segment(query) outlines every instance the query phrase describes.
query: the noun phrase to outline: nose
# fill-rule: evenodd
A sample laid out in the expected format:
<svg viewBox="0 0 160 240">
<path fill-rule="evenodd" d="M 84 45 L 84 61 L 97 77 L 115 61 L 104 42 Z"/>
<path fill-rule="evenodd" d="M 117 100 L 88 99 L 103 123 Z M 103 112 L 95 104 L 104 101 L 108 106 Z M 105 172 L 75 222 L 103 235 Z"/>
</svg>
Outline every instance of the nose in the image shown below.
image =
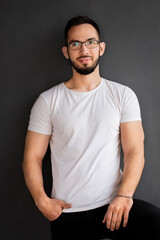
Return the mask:
<svg viewBox="0 0 160 240">
<path fill-rule="evenodd" d="M 88 51 L 88 49 L 85 44 L 86 43 L 82 43 L 82 45 L 80 51 L 80 52 L 84 52 L 87 53 Z"/>
</svg>

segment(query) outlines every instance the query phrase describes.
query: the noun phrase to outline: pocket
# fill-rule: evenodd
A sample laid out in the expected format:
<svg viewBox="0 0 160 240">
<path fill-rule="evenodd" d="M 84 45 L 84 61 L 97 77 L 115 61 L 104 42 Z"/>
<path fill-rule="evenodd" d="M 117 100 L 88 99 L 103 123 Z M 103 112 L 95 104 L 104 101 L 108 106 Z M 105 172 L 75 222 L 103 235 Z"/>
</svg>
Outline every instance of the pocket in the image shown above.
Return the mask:
<svg viewBox="0 0 160 240">
<path fill-rule="evenodd" d="M 61 212 L 61 215 L 59 217 L 52 221 L 50 221 L 51 225 L 51 229 L 52 239 L 58 239 L 56 240 L 61 239 L 66 239 L 65 236 L 67 234 L 64 234 L 65 230 L 65 225 L 63 219 L 63 215 Z"/>
<path fill-rule="evenodd" d="M 58 217 L 52 221 L 50 222 L 55 222 L 59 221 L 62 217 L 62 213 L 63 214 L 62 212 L 59 216 L 60 217 Z"/>
</svg>

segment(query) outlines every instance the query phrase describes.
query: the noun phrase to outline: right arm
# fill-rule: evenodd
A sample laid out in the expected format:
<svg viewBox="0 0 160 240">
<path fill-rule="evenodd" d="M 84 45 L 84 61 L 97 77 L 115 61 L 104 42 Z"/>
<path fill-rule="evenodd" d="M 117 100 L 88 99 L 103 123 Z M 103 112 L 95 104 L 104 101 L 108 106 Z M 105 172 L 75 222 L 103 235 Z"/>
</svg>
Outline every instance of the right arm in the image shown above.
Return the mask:
<svg viewBox="0 0 160 240">
<path fill-rule="evenodd" d="M 23 171 L 26 184 L 33 198 L 36 205 L 46 218 L 51 221 L 54 220 L 59 217 L 62 212 L 63 208 L 70 208 L 72 204 L 69 204 L 61 200 L 56 199 L 52 199 L 47 196 L 45 192 L 43 184 L 42 167 L 42 162 L 45 154 L 47 150 L 50 137 L 50 135 L 47 135 L 38 133 L 31 131 L 28 130 L 26 137 L 24 153 L 24 158 L 22 166 Z"/>
</svg>

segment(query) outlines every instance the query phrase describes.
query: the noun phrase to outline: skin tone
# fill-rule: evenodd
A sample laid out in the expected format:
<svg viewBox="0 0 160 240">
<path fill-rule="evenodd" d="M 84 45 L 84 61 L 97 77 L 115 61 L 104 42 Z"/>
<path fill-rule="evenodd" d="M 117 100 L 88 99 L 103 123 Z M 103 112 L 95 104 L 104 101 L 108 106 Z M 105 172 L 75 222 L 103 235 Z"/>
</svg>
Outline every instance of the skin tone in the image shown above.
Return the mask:
<svg viewBox="0 0 160 240">
<path fill-rule="evenodd" d="M 64 46 L 62 49 L 62 51 L 67 60 L 69 58 L 78 66 L 82 68 L 83 68 L 92 66 L 99 56 L 102 56 L 105 50 L 105 43 L 101 42 L 98 47 L 92 49 L 88 49 L 83 43 L 81 50 L 71 50 L 71 49 Z M 67 87 L 73 90 L 78 91 L 88 91 L 92 90 L 97 87 L 100 83 L 101 82 L 101 78 L 99 72 L 99 63 L 97 67 L 96 67 L 95 71 L 90 74 L 87 75 L 83 75 L 79 74 L 72 66 L 73 75 L 71 79 L 67 82 L 65 84 Z M 69 30 L 68 35 L 68 43 L 73 40 L 78 40 L 82 42 L 84 42 L 91 38 L 98 40 L 99 40 L 99 36 L 96 30 L 92 25 L 88 24 L 83 24 L 78 26 L 74 26 Z M 88 58 L 88 62 L 84 61 Z"/>
<path fill-rule="evenodd" d="M 47 196 L 44 190 L 43 184 L 42 167 L 42 162 L 48 146 L 50 138 L 50 136 L 30 131 L 27 131 L 24 155 L 23 166 L 24 177 L 28 188 L 34 200 L 36 205 L 42 213 L 48 220 L 52 221 L 60 216 L 64 208 L 71 208 L 73 204 L 57 199 L 52 199 Z M 141 121 L 134 121 L 120 124 L 120 133 L 122 147 L 124 155 L 124 160 L 123 179 L 117 194 L 128 196 L 133 196 L 140 179 L 144 165 L 144 133 Z M 119 228 L 122 221 L 124 228 L 127 224 L 130 210 L 133 204 L 133 200 L 128 198 L 120 197 L 116 197 L 110 204 L 102 222 L 112 231 Z M 93 49 L 89 49 L 83 44 L 81 49 L 77 50 L 72 50 L 64 46 L 62 51 L 66 59 L 70 59 L 75 66 L 83 69 L 94 65 L 97 59 L 104 54 L 105 48 L 105 43 L 103 42 Z M 94 89 L 100 84 L 101 80 L 99 72 L 99 63 L 94 71 L 87 75 L 79 74 L 72 65 L 73 75 L 69 81 L 65 82 L 66 87 L 75 91 L 89 91 Z M 77 40 L 84 42 L 91 38 L 100 39 L 96 30 L 91 24 L 81 24 L 81 25 L 72 27 L 68 33 L 68 41 Z"/>
</svg>

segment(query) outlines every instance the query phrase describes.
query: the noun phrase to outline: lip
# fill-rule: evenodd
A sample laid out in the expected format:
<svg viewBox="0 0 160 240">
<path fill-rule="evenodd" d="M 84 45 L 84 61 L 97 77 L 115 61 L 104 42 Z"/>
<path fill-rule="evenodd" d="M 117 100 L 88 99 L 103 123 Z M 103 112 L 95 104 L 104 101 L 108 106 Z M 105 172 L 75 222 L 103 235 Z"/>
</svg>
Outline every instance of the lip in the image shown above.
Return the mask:
<svg viewBox="0 0 160 240">
<path fill-rule="evenodd" d="M 90 58 L 81 58 L 78 60 L 82 63 L 87 63 L 92 59 Z"/>
</svg>

